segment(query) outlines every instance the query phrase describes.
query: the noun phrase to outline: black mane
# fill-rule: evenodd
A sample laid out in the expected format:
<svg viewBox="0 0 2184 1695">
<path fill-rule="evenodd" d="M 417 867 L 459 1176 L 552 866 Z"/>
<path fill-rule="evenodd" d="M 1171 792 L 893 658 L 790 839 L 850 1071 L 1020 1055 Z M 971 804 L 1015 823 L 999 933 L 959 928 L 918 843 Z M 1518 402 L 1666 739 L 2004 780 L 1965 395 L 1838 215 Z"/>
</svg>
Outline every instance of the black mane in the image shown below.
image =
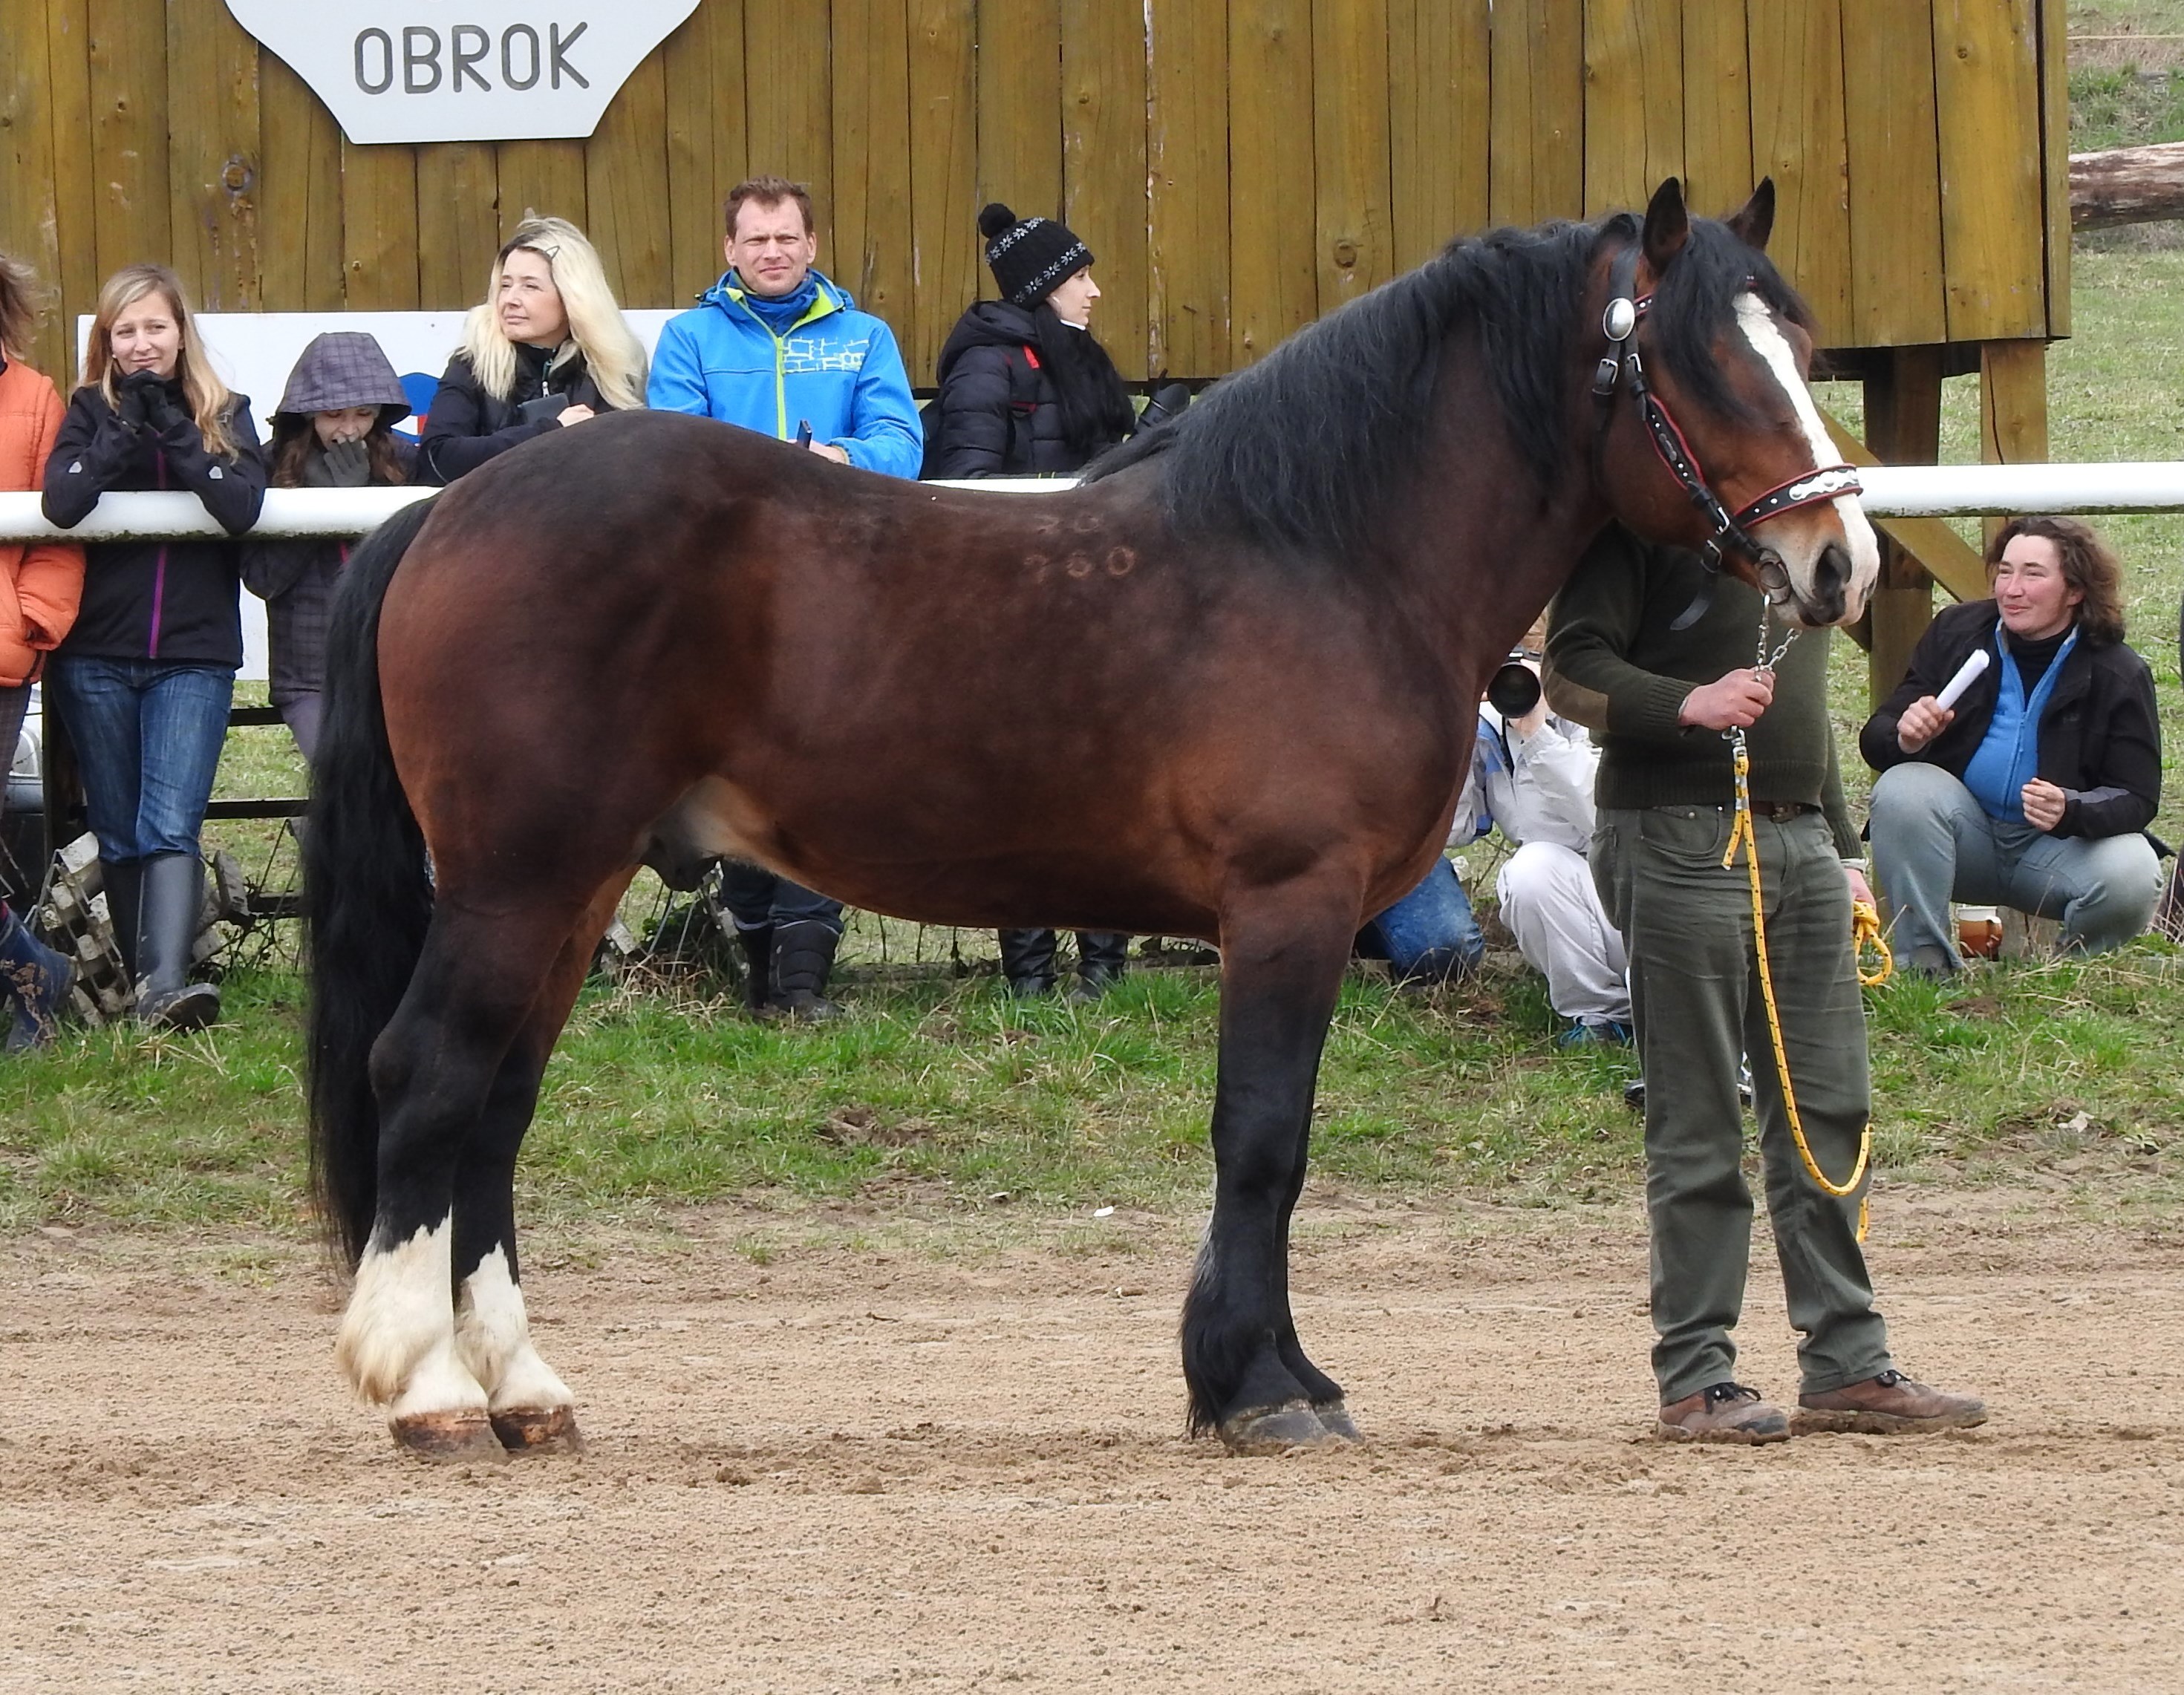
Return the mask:
<svg viewBox="0 0 2184 1695">
<path fill-rule="evenodd" d="M 1542 487 L 1563 474 L 1571 337 L 1580 331 L 1577 306 L 1602 250 L 1638 239 L 1638 220 L 1622 213 L 1597 222 L 1502 230 L 1454 243 L 1432 260 L 1301 330 L 1260 363 L 1215 383 L 1176 420 L 1126 442 L 1087 469 L 1089 482 L 1157 457 L 1165 513 L 1180 533 L 1240 535 L 1266 548 L 1317 554 L 1355 555 L 1393 492 L 1418 470 L 1442 344 L 1458 326 L 1475 325 L 1505 425 Z M 1716 220 L 1692 219 L 1690 239 L 1655 296 L 1646 344 L 1698 407 L 1749 420 L 1711 354 L 1715 337 L 1733 320 L 1735 297 L 1749 285 L 1778 313 L 1810 328 L 1809 313 L 1766 259 Z"/>
</svg>

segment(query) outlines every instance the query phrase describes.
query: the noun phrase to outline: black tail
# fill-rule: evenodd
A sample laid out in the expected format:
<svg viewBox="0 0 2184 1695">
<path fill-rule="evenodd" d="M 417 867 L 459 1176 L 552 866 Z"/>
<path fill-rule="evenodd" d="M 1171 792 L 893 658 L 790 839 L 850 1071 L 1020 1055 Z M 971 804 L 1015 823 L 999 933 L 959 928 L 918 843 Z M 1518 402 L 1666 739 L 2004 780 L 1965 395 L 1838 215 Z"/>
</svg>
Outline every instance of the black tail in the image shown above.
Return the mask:
<svg viewBox="0 0 2184 1695">
<path fill-rule="evenodd" d="M 371 1047 L 395 1011 L 415 971 L 432 913 L 432 893 L 425 844 L 390 756 L 376 653 L 382 601 L 393 573 L 437 497 L 409 506 L 372 531 L 346 564 L 328 627 L 326 702 L 302 855 L 310 981 L 307 1041 L 309 1081 L 311 1178 L 315 1203 L 331 1238 L 353 1267 L 362 1254 L 376 1208 L 378 1114 L 367 1070 Z"/>
</svg>

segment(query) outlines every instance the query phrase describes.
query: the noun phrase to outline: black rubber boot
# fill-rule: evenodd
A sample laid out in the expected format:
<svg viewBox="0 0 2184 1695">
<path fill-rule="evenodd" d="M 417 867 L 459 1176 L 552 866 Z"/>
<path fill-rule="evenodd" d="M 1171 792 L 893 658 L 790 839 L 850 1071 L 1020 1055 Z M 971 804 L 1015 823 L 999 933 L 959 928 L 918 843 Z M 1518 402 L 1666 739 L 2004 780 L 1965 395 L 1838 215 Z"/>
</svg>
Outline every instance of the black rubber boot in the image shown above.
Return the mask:
<svg viewBox="0 0 2184 1695">
<path fill-rule="evenodd" d="M 772 975 L 775 1005 L 800 1020 L 822 1022 L 839 1016 L 842 1009 L 824 994 L 840 934 L 823 920 L 805 920 L 775 926 Z"/>
<path fill-rule="evenodd" d="M 780 1010 L 772 996 L 772 959 L 775 931 L 771 925 L 755 929 L 737 928 L 736 935 L 743 953 L 745 967 L 744 1003 L 746 1012 L 755 1018 L 763 1019 Z"/>
<path fill-rule="evenodd" d="M 0 1000 L 12 1001 L 13 1010 L 3 1046 L 10 1053 L 50 1044 L 57 1031 L 57 1020 L 75 976 L 75 964 L 68 957 L 42 944 L 9 908 L 0 903 Z"/>
<path fill-rule="evenodd" d="M 1001 961 L 1010 993 L 1018 998 L 1039 998 L 1052 993 L 1056 984 L 1056 935 L 1052 930 L 1002 930 L 997 932 Z"/>
<path fill-rule="evenodd" d="M 132 986 L 136 976 L 137 939 L 141 910 L 142 859 L 116 862 L 100 859 L 102 886 L 106 897 L 110 929 L 127 976 Z"/>
<path fill-rule="evenodd" d="M 1070 995 L 1072 1002 L 1082 1004 L 1097 1001 L 1125 974 L 1128 936 L 1113 932 L 1078 932 L 1079 981 Z"/>
<path fill-rule="evenodd" d="M 195 853 L 164 853 L 142 860 L 142 887 L 136 947 L 137 970 L 136 1017 L 153 1028 L 182 1031 L 196 1030 L 216 1020 L 221 1010 L 218 990 L 210 984 L 189 982 L 192 951 L 199 930 L 203 907 L 203 864 Z"/>
</svg>

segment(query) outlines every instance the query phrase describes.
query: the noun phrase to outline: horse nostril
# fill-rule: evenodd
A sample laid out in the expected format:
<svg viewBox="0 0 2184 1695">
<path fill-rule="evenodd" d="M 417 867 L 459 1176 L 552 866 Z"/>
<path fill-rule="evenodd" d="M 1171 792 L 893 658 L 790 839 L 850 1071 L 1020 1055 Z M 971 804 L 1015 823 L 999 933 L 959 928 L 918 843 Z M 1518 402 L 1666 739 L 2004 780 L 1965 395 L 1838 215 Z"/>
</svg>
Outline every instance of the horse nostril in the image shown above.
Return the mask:
<svg viewBox="0 0 2184 1695">
<path fill-rule="evenodd" d="M 1840 543 L 1831 542 L 1825 547 L 1814 566 L 1813 580 L 1816 600 L 1828 603 L 1841 604 L 1854 571 L 1847 550 Z"/>
</svg>

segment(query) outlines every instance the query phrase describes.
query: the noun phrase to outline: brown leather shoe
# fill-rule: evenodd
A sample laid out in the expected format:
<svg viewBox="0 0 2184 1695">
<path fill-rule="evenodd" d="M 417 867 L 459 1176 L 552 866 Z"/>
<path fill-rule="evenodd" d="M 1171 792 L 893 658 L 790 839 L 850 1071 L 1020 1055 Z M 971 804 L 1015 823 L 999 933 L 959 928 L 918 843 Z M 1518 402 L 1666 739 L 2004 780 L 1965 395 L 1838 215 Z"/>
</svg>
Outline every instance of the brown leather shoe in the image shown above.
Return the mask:
<svg viewBox="0 0 2184 1695">
<path fill-rule="evenodd" d="M 1987 1414 L 1982 1399 L 1938 1392 L 1892 1369 L 1872 1378 L 1832 1391 L 1801 1395 L 1798 1409 L 1791 1421 L 1791 1431 L 1798 1435 L 1831 1431 L 1877 1434 L 1912 1434 L 1975 1426 L 1984 1422 Z"/>
<path fill-rule="evenodd" d="M 1655 1433 L 1660 1439 L 1757 1445 L 1787 1440 L 1791 1430 L 1782 1409 L 1764 1401 L 1757 1390 L 1725 1381 L 1659 1408 Z"/>
</svg>

